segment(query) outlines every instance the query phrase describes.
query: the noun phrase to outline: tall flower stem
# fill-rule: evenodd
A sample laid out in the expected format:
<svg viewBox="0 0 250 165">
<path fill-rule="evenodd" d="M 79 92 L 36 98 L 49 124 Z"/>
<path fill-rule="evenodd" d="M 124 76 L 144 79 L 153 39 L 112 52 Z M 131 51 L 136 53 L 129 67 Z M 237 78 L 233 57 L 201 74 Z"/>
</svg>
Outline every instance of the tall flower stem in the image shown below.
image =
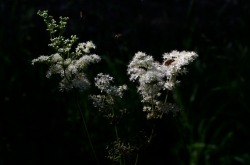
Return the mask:
<svg viewBox="0 0 250 165">
<path fill-rule="evenodd" d="M 137 165 L 139 154 L 137 152 L 135 163 L 135 165 Z"/>
<path fill-rule="evenodd" d="M 148 141 L 148 144 L 150 144 L 152 140 L 155 129 L 155 125 L 154 123 L 152 130 L 151 129 L 151 134 Z"/>
<path fill-rule="evenodd" d="M 116 137 L 118 143 L 120 141 L 118 131 L 118 129 L 115 122 L 114 126 Z M 118 156 L 120 156 L 119 160 L 119 164 L 122 165 L 123 165 L 122 160 L 121 154 Z M 112 114 L 114 118 L 115 116 L 114 108 L 112 108 L 112 112 L 114 114 Z"/>
<path fill-rule="evenodd" d="M 168 103 L 167 102 L 168 94 L 168 90 L 165 97 L 164 104 Z"/>
<path fill-rule="evenodd" d="M 86 122 L 83 114 L 81 110 L 81 109 L 78 99 L 77 100 L 77 107 L 79 111 L 81 118 L 82 118 L 84 130 L 87 135 L 88 140 L 93 154 L 96 162 L 98 164 L 96 165 L 100 165 L 100 164 L 95 151 L 93 145 L 92 141 L 90 137 Z"/>
</svg>

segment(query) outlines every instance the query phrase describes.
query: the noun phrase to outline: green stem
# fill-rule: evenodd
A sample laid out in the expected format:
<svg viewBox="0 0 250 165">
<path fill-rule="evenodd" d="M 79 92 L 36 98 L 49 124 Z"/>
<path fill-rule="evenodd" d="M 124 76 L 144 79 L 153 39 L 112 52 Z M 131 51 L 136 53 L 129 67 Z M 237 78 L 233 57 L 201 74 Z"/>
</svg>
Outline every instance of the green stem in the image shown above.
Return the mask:
<svg viewBox="0 0 250 165">
<path fill-rule="evenodd" d="M 154 133 L 155 128 L 155 124 L 154 123 L 152 130 L 151 129 L 151 134 L 148 141 L 148 144 L 150 144 Z"/>
<path fill-rule="evenodd" d="M 116 136 L 117 143 L 118 142 L 120 141 L 118 131 L 118 127 L 117 129 L 116 123 L 114 123 L 114 127 Z M 122 162 L 122 158 L 120 153 L 119 157 L 120 155 L 120 160 L 119 161 L 120 165 L 124 164 Z M 112 108 L 113 117 L 115 117 L 115 115 L 114 108 Z"/>
<path fill-rule="evenodd" d="M 135 163 L 135 165 L 137 165 L 139 154 L 137 152 Z"/>
<path fill-rule="evenodd" d="M 92 152 L 95 158 L 97 165 L 101 164 L 99 162 L 93 146 L 89 133 L 85 119 L 80 107 L 78 100 L 77 101 L 77 106 L 80 113 L 81 117 L 83 121 L 83 123 L 84 129 L 87 135 L 88 140 L 91 147 Z"/>
<path fill-rule="evenodd" d="M 119 140 L 119 138 L 117 126 L 114 126 L 115 128 L 116 139 Z"/>
<path fill-rule="evenodd" d="M 168 94 L 168 90 L 165 97 L 164 104 L 168 103 L 167 102 Z"/>
</svg>

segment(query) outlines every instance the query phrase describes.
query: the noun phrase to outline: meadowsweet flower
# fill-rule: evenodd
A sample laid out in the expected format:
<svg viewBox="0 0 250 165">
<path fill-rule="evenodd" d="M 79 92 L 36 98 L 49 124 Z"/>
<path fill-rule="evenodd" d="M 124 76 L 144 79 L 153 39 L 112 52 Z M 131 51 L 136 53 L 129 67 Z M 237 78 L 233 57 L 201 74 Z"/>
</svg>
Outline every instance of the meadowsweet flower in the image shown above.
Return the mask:
<svg viewBox="0 0 250 165">
<path fill-rule="evenodd" d="M 84 55 L 80 58 L 79 59 L 74 61 L 75 67 L 79 70 L 86 68 L 89 64 L 94 63 L 98 63 L 101 59 L 98 55 L 94 54 L 90 55 Z"/>
<path fill-rule="evenodd" d="M 89 85 L 89 81 L 87 80 L 87 76 L 85 75 L 84 70 L 89 64 L 98 62 L 102 59 L 97 55 L 84 55 L 78 59 L 73 58 L 75 57 L 64 59 L 60 56 L 61 55 L 57 53 L 50 56 L 41 56 L 36 59 L 32 60 L 32 64 L 39 62 L 42 63 L 46 63 L 50 65 L 46 75 L 47 78 L 52 77 L 50 76 L 54 74 L 58 74 L 61 76 L 62 80 L 60 83 L 60 90 L 63 91 L 68 91 L 74 87 L 79 89 L 81 90 L 86 89 Z"/>
<path fill-rule="evenodd" d="M 85 74 L 84 73 L 80 73 L 78 74 L 77 75 L 73 77 L 75 78 L 70 78 L 70 81 L 67 77 L 63 77 L 63 78 L 59 84 L 59 87 L 60 91 L 69 91 L 73 89 L 74 88 L 76 88 L 80 90 L 81 91 L 85 90 L 89 88 L 90 84 L 89 80 L 87 79 Z"/>
<path fill-rule="evenodd" d="M 55 63 L 57 64 L 52 64 L 49 68 L 47 72 L 46 77 L 49 78 L 52 76 L 50 75 L 56 74 L 60 74 L 63 78 L 63 74 L 61 73 L 63 73 L 63 69 L 62 65 Z"/>
<path fill-rule="evenodd" d="M 161 113 L 156 103 L 160 102 L 158 98 L 161 94 L 162 93 L 160 93 L 163 87 L 164 83 L 164 72 L 161 71 L 161 66 L 159 62 L 154 61 L 153 57 L 146 54 L 142 52 L 137 52 L 134 57 L 128 66 L 128 73 L 130 76 L 130 81 L 134 81 L 138 80 L 139 84 L 137 88 L 138 92 L 141 94 L 142 98 L 141 102 L 145 103 L 144 104 L 143 111 L 148 113 L 147 114 L 147 119 L 153 118 L 157 118 L 161 117 Z"/>
<path fill-rule="evenodd" d="M 74 88 L 76 88 L 82 91 L 86 89 L 90 86 L 90 83 L 85 72 L 85 70 L 90 64 L 94 63 L 98 63 L 101 59 L 98 55 L 94 54 L 90 54 L 90 49 L 95 48 L 95 46 L 92 41 L 83 42 L 77 45 L 76 50 L 71 52 L 72 45 L 76 42 L 78 38 L 74 35 L 72 35 L 68 38 L 63 37 L 60 33 L 56 37 L 57 31 L 62 32 L 66 25 L 67 17 L 60 17 L 59 24 L 52 18 L 54 17 L 49 16 L 47 11 L 39 11 L 38 14 L 43 17 L 46 24 L 51 37 L 49 46 L 53 48 L 57 52 L 53 54 L 48 56 L 43 55 L 37 58 L 32 60 L 32 64 L 37 63 L 45 63 L 49 65 L 49 68 L 45 77 L 49 78 L 53 75 L 56 74 L 60 75 L 61 79 L 60 84 L 59 82 L 59 87 L 61 91 L 68 91 Z"/>
<path fill-rule="evenodd" d="M 130 74 L 130 79 L 131 81 L 135 81 L 139 79 L 140 77 L 140 76 L 144 75 L 147 71 L 148 70 L 157 70 L 160 64 L 154 61 L 153 57 L 151 56 L 146 55 L 144 52 L 139 52 L 137 53 L 136 53 L 133 59 L 130 63 L 128 67 L 128 74 Z"/>
<path fill-rule="evenodd" d="M 113 77 L 111 77 L 111 76 L 107 74 L 100 73 L 96 76 L 95 81 L 95 86 L 103 93 L 105 93 L 109 95 L 116 96 L 121 98 L 123 96 L 123 92 L 128 89 L 126 85 L 118 86 L 119 87 L 115 86 L 112 86 L 111 84 L 113 81 Z"/>
<path fill-rule="evenodd" d="M 56 53 L 52 55 L 51 58 L 51 62 L 56 63 L 62 61 L 63 59 L 59 53 Z"/>
<path fill-rule="evenodd" d="M 32 60 L 32 65 L 34 65 L 34 63 L 41 62 L 39 63 L 47 62 L 49 60 L 50 56 L 45 56 L 43 55 L 37 58 Z"/>
<path fill-rule="evenodd" d="M 115 116 L 114 111 L 114 106 L 117 99 L 121 99 L 123 97 L 124 91 L 128 90 L 126 85 L 117 86 L 113 86 L 112 84 L 114 80 L 114 78 L 107 74 L 99 73 L 95 78 L 95 85 L 101 92 L 101 94 L 97 95 L 90 95 L 90 98 L 93 102 L 94 107 L 98 108 L 100 112 L 102 112 L 104 116 L 112 121 L 113 119 L 118 117 L 117 113 Z M 122 109 L 118 112 L 123 115 L 126 110 Z"/>
<path fill-rule="evenodd" d="M 167 54 L 167 53 L 163 54 L 163 63 L 161 64 L 153 59 L 153 57 L 146 54 L 142 52 L 137 52 L 128 66 L 128 70 L 127 71 L 130 77 L 130 81 L 136 81 L 139 83 L 137 89 L 140 94 L 141 94 L 142 98 L 141 102 L 144 104 L 143 111 L 147 113 L 147 119 L 154 118 L 160 118 L 165 111 L 164 104 L 159 98 L 163 90 L 171 90 L 180 82 L 176 78 L 178 74 L 181 74 L 187 72 L 183 66 L 188 64 L 194 60 L 197 56 L 197 54 L 193 52 L 188 52 L 184 51 L 180 52 L 176 51 L 172 51 L 171 53 Z"/>
<path fill-rule="evenodd" d="M 108 75 L 104 75 L 103 73 L 99 73 L 95 78 L 95 86 L 99 88 L 97 89 L 100 89 L 102 93 L 104 91 L 108 93 L 109 93 L 108 90 L 109 92 L 111 85 L 112 80 L 113 82 L 113 77 L 112 77 Z"/>
<path fill-rule="evenodd" d="M 85 43 L 79 43 L 77 47 L 76 48 L 76 53 L 77 55 L 81 55 L 83 53 L 90 53 L 90 49 L 95 49 L 96 47 L 92 41 L 88 41 Z"/>
<path fill-rule="evenodd" d="M 184 74 L 188 71 L 185 70 L 187 69 L 183 67 L 191 62 L 196 58 L 199 56 L 194 52 L 181 51 L 181 52 L 175 50 L 169 53 L 164 53 L 163 56 L 163 61 L 162 70 L 164 70 L 166 76 L 166 80 L 167 79 L 165 83 L 164 88 L 168 90 L 172 90 L 175 86 L 175 85 L 179 83 L 179 82 L 180 81 L 176 80 L 176 76 L 180 74 Z"/>
</svg>

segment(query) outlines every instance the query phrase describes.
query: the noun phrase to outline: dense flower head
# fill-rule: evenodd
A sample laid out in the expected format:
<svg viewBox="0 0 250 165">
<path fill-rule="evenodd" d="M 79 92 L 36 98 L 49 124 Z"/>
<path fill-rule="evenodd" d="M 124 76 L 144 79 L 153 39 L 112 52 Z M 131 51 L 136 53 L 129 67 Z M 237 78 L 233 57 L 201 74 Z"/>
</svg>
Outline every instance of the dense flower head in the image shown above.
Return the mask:
<svg viewBox="0 0 250 165">
<path fill-rule="evenodd" d="M 88 65 L 92 63 L 96 63 L 100 61 L 101 59 L 98 55 L 94 54 L 88 55 L 84 54 L 79 58 L 73 57 L 65 59 L 63 59 L 61 55 L 58 53 L 48 56 L 44 56 L 44 55 L 32 60 L 32 64 L 37 63 L 45 63 L 49 65 L 49 68 L 45 77 L 50 78 L 53 74 L 57 74 L 61 76 L 62 80 L 60 83 L 60 88 L 62 91 L 71 89 L 74 87 L 81 89 L 86 89 L 87 86 L 89 86 L 89 82 L 87 79 L 87 77 L 84 72 Z"/>
<path fill-rule="evenodd" d="M 92 41 L 88 41 L 85 43 L 79 43 L 77 47 L 76 48 L 76 53 L 77 55 L 81 55 L 83 53 L 90 53 L 90 49 L 95 49 L 96 47 Z"/>
<path fill-rule="evenodd" d="M 137 81 L 138 85 L 137 90 L 142 95 L 142 100 L 141 100 L 144 104 L 143 111 L 147 112 L 148 115 L 147 118 L 157 118 L 161 117 L 161 112 L 164 106 L 163 102 L 159 100 L 159 96 L 160 96 L 163 90 L 167 90 L 171 91 L 179 82 L 176 78 L 180 74 L 186 73 L 186 69 L 183 67 L 191 62 L 198 56 L 195 52 L 190 52 L 184 51 L 180 52 L 175 50 L 170 53 L 163 53 L 163 61 L 161 65 L 158 61 L 154 61 L 153 57 L 143 52 L 137 52 L 128 66 L 128 70 L 127 71 L 130 77 L 130 81 Z"/>
<path fill-rule="evenodd" d="M 102 59 L 98 55 L 94 54 L 90 54 L 90 50 L 95 48 L 94 42 L 90 41 L 79 43 L 75 50 L 76 51 L 72 51 L 72 45 L 79 39 L 74 35 L 72 35 L 68 38 L 63 37 L 59 32 L 57 37 L 56 35 L 56 31 L 62 32 L 66 25 L 67 18 L 61 17 L 59 23 L 54 20 L 52 16 L 49 16 L 47 11 L 39 11 L 38 14 L 43 17 L 46 24 L 50 33 L 50 39 L 51 43 L 48 45 L 55 50 L 56 53 L 47 56 L 43 55 L 37 58 L 32 60 L 32 64 L 37 63 L 45 63 L 49 65 L 49 68 L 46 75 L 47 78 L 50 78 L 52 75 L 57 74 L 61 77 L 61 82 L 59 83 L 59 87 L 61 91 L 68 91 L 74 88 L 76 88 L 81 91 L 87 89 L 90 85 L 90 83 L 85 72 L 87 67 L 92 63 L 97 63 Z"/>
<path fill-rule="evenodd" d="M 181 52 L 175 50 L 169 53 L 164 53 L 163 55 L 163 59 L 162 70 L 164 70 L 166 78 L 166 81 L 164 85 L 164 88 L 168 90 L 172 90 L 179 82 L 180 81 L 176 80 L 177 75 L 181 74 L 185 74 L 187 71 L 186 72 L 186 68 L 183 67 L 188 64 L 198 57 L 198 55 L 194 52 L 181 51 Z"/>
<path fill-rule="evenodd" d="M 143 75 L 147 73 L 147 70 L 157 70 L 157 69 L 160 65 L 159 63 L 155 62 L 152 56 L 147 55 L 143 52 L 137 52 L 134 57 L 133 59 L 130 63 L 128 67 L 128 74 L 130 74 L 130 80 L 133 81 L 139 80 L 139 78 Z"/>
<path fill-rule="evenodd" d="M 111 78 L 111 76 L 107 74 L 99 73 L 95 78 L 95 86 L 103 93 L 105 93 L 109 95 L 121 97 L 120 98 L 123 96 L 123 92 L 128 89 L 126 85 L 118 86 L 119 87 L 115 86 L 112 86 L 113 78 L 112 76 Z"/>
</svg>

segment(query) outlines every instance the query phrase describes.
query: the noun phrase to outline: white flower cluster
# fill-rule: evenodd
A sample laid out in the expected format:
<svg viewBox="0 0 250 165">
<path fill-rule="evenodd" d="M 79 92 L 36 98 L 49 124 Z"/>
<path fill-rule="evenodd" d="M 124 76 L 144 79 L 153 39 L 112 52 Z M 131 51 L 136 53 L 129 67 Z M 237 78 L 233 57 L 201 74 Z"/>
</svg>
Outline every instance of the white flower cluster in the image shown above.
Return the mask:
<svg viewBox="0 0 250 165">
<path fill-rule="evenodd" d="M 113 114 L 112 110 L 115 103 L 115 97 L 122 98 L 124 93 L 127 89 L 127 87 L 126 85 L 116 86 L 112 86 L 113 81 L 113 77 L 112 77 L 107 74 L 100 73 L 96 76 L 95 81 L 95 86 L 100 90 L 102 94 L 98 95 L 91 95 L 90 98 L 93 102 L 93 105 L 99 109 L 99 111 L 102 111 L 106 117 L 110 118 L 114 117 Z"/>
<path fill-rule="evenodd" d="M 32 64 L 37 63 L 45 63 L 49 65 L 49 69 L 46 76 L 48 79 L 51 75 L 55 74 L 59 74 L 62 79 L 59 85 L 61 91 L 68 91 L 74 88 L 78 88 L 81 91 L 89 87 L 90 83 L 87 78 L 86 74 L 84 72 L 88 65 L 92 63 L 97 63 L 102 59 L 98 55 L 94 54 L 89 54 L 91 49 L 96 48 L 92 41 L 83 42 L 78 44 L 75 51 L 71 52 L 72 45 L 79 39 L 74 35 L 69 38 L 65 38 L 62 34 L 65 28 L 67 23 L 68 17 L 59 17 L 59 22 L 55 21 L 53 17 L 48 15 L 48 11 L 46 10 L 44 11 L 38 11 L 38 15 L 44 18 L 44 21 L 50 34 L 50 42 L 49 46 L 54 49 L 56 53 L 48 56 L 43 55 L 37 58 L 32 60 Z"/>
<path fill-rule="evenodd" d="M 93 49 L 91 48 L 95 49 L 96 47 L 93 43 L 92 41 L 88 41 L 85 43 L 81 43 L 77 46 L 76 50 L 76 54 L 79 55 L 81 55 L 83 53 L 90 53 L 90 49 Z"/>
<path fill-rule="evenodd" d="M 128 66 L 128 70 L 127 71 L 130 76 L 130 81 L 139 81 L 138 91 L 142 96 L 142 102 L 146 104 L 144 104 L 143 111 L 147 112 L 147 119 L 154 118 L 160 118 L 162 115 L 164 107 L 165 107 L 163 102 L 158 99 L 161 94 L 162 90 L 171 90 L 180 82 L 176 79 L 176 75 L 187 72 L 183 66 L 188 64 L 196 58 L 197 54 L 194 52 L 188 52 L 184 51 L 180 52 L 176 51 L 172 51 L 171 53 L 167 53 L 163 54 L 163 63 L 161 64 L 153 59 L 153 57 L 141 52 L 136 53 L 132 60 Z"/>
<path fill-rule="evenodd" d="M 122 98 L 123 94 L 124 91 L 127 90 L 127 86 L 126 85 L 118 86 L 119 87 L 115 86 L 112 86 L 111 84 L 113 81 L 113 77 L 112 77 L 107 74 L 99 73 L 95 78 L 95 86 L 100 90 L 101 90 L 102 93 L 105 93 L 109 95 L 116 96 Z"/>
<path fill-rule="evenodd" d="M 92 45 L 88 44 L 89 42 L 85 43 L 81 43 L 76 47 L 77 52 L 75 53 L 70 53 L 73 54 L 77 54 L 77 56 L 67 57 L 69 58 L 63 58 L 63 55 L 58 53 L 53 54 L 49 56 L 41 56 L 37 58 L 32 60 L 32 64 L 37 63 L 45 63 L 50 65 L 49 69 L 46 76 L 47 78 L 51 77 L 51 75 L 55 74 L 59 74 L 60 75 L 62 79 L 60 83 L 60 90 L 63 91 L 68 91 L 72 89 L 73 88 L 77 88 L 81 90 L 83 90 L 89 87 L 90 83 L 88 80 L 84 71 L 89 64 L 99 62 L 101 59 L 98 55 L 94 54 L 83 54 L 87 52 L 85 52 L 80 49 L 82 46 L 84 44 L 86 45 L 85 48 L 86 49 L 94 48 L 93 44 L 91 41 Z"/>
<path fill-rule="evenodd" d="M 195 52 L 191 51 L 191 52 L 186 51 L 182 51 L 180 52 L 175 50 L 170 53 L 164 53 L 163 56 L 163 61 L 162 68 L 164 71 L 167 79 L 164 85 L 165 89 L 172 90 L 175 86 L 175 85 L 179 83 L 179 82 L 180 81 L 176 80 L 176 76 L 180 74 L 184 74 L 187 72 L 186 69 L 187 68 L 182 67 L 188 64 L 198 57 L 198 56 Z"/>
</svg>

